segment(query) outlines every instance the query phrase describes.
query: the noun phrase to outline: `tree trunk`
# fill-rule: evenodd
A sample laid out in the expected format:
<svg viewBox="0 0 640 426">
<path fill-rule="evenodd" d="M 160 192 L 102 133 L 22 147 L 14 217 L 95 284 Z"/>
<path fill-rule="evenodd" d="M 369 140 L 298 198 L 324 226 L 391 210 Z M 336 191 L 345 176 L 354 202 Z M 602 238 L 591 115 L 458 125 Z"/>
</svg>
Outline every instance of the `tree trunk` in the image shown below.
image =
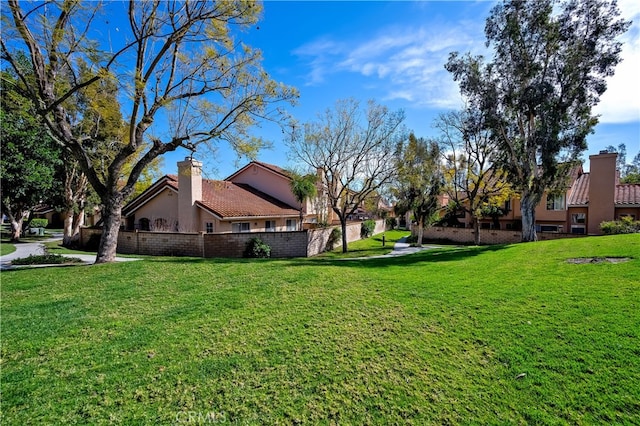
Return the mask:
<svg viewBox="0 0 640 426">
<path fill-rule="evenodd" d="M 62 245 L 65 247 L 70 247 L 72 242 L 73 222 L 73 209 L 66 211 L 64 222 L 63 231 L 63 240 Z"/>
<path fill-rule="evenodd" d="M 102 215 L 103 225 L 102 234 L 96 258 L 96 264 L 112 262 L 115 261 L 118 237 L 121 221 L 121 215 L 123 200 L 116 194 L 108 196 L 106 200 L 103 200 L 103 208 Z"/>
<path fill-rule="evenodd" d="M 477 246 L 481 245 L 480 244 L 480 232 L 479 218 L 475 216 L 473 217 L 474 243 Z"/>
<path fill-rule="evenodd" d="M 422 243 L 424 232 L 424 222 L 422 217 L 418 221 L 417 239 L 416 246 L 418 247 L 422 247 Z"/>
<path fill-rule="evenodd" d="M 346 218 L 340 217 L 341 228 L 342 232 L 342 253 L 346 253 L 348 252 L 347 239 L 347 227 Z"/>
<path fill-rule="evenodd" d="M 528 192 L 522 192 L 521 198 L 522 230 L 522 235 L 521 242 L 530 242 L 537 241 L 537 236 L 535 224 L 535 209 L 539 201 L 539 197 L 537 197 L 533 194 Z"/>
<path fill-rule="evenodd" d="M 299 218 L 300 218 L 299 226 L 299 230 L 302 231 L 303 229 L 303 209 L 301 204 L 300 209 L 300 214 Z"/>
<path fill-rule="evenodd" d="M 81 227 L 84 226 L 85 220 L 85 214 L 84 209 L 82 209 L 75 215 L 74 220 L 74 224 L 72 232 L 72 241 L 75 241 L 74 242 L 79 240 L 80 230 Z"/>
<path fill-rule="evenodd" d="M 22 229 L 25 218 L 28 218 L 29 215 L 29 211 L 25 211 L 18 215 L 14 216 L 11 212 L 7 212 L 7 215 L 10 221 L 11 227 L 11 242 L 18 242 L 22 234 Z"/>
<path fill-rule="evenodd" d="M 80 227 L 84 225 L 84 212 L 85 211 L 81 210 L 77 213 L 74 212 L 74 209 L 67 210 L 64 222 L 63 239 L 63 243 L 62 243 L 64 247 L 72 247 L 79 239 L 79 233 Z"/>
<path fill-rule="evenodd" d="M 18 242 L 21 236 L 22 232 L 23 217 L 19 217 L 21 218 L 18 220 L 12 219 L 10 220 L 11 226 L 11 242 Z"/>
</svg>

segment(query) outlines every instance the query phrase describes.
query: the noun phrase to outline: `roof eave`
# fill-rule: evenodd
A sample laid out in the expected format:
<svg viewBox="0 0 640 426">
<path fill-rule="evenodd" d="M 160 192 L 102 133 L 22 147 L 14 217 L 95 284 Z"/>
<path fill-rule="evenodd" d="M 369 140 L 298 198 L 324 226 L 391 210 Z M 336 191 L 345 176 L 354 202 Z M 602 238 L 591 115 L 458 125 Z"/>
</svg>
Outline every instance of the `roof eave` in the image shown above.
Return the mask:
<svg viewBox="0 0 640 426">
<path fill-rule="evenodd" d="M 163 180 L 163 184 L 158 186 L 152 192 L 153 186 L 149 188 L 129 203 L 123 209 L 122 214 L 125 218 L 129 216 L 153 199 L 166 188 L 177 194 L 178 192 L 174 187 L 167 182 Z"/>
<path fill-rule="evenodd" d="M 299 218 L 299 214 L 274 214 L 272 215 L 250 216 L 241 216 L 229 217 L 225 217 L 222 219 L 226 221 L 239 220 L 253 220 L 262 219 L 285 218 Z"/>
</svg>

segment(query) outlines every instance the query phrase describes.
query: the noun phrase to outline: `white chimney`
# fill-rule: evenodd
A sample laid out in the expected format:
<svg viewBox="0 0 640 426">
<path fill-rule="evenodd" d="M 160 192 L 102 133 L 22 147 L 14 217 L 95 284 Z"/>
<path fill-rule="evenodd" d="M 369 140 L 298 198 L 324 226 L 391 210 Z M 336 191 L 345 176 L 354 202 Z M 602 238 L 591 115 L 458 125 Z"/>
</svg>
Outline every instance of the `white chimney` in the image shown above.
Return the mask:
<svg viewBox="0 0 640 426">
<path fill-rule="evenodd" d="M 196 201 L 202 201 L 202 163 L 187 156 L 184 161 L 178 162 L 178 185 L 179 189 L 178 202 L 178 226 L 180 231 L 185 232 L 196 232 L 200 229 L 199 222 L 199 213 L 198 209 L 195 205 Z"/>
</svg>

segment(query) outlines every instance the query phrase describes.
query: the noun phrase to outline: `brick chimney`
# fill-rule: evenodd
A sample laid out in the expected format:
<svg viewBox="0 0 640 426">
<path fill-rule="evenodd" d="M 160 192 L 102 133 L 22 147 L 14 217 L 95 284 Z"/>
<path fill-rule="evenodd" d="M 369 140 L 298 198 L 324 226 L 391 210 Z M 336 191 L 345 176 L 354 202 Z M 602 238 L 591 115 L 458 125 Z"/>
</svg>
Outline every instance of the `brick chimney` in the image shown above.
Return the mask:
<svg viewBox="0 0 640 426">
<path fill-rule="evenodd" d="M 588 234 L 602 234 L 600 227 L 600 223 L 604 221 L 611 221 L 615 219 L 615 206 L 614 201 L 616 181 L 616 165 L 617 153 L 609 153 L 605 151 L 601 151 L 598 155 L 593 155 L 589 156 L 590 164 L 589 193 L 588 216 Z"/>
<path fill-rule="evenodd" d="M 195 205 L 196 201 L 202 200 L 202 163 L 187 156 L 184 161 L 178 162 L 178 184 L 179 188 L 178 199 L 178 227 L 181 232 L 197 232 L 199 229 L 199 211 Z"/>
</svg>

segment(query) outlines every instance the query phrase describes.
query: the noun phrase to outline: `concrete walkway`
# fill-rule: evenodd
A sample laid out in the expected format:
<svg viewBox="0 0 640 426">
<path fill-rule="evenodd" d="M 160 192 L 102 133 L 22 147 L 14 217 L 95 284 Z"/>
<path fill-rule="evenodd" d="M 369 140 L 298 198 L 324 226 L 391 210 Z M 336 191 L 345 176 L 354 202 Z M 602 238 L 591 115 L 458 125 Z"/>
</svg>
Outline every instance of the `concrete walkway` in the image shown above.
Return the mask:
<svg viewBox="0 0 640 426">
<path fill-rule="evenodd" d="M 81 259 L 83 263 L 54 264 L 44 265 L 12 265 L 11 262 L 16 259 L 26 258 L 32 255 L 43 255 L 45 252 L 43 243 L 48 242 L 61 241 L 61 235 L 54 235 L 54 237 L 37 242 L 31 242 L 27 243 L 23 242 L 14 244 L 16 248 L 14 252 L 4 256 L 0 256 L 0 270 L 20 269 L 24 268 L 64 266 L 90 265 L 95 263 L 96 258 L 96 254 L 61 254 L 62 256 Z M 129 261 L 140 260 L 135 258 L 128 258 L 116 257 L 116 261 Z"/>
<path fill-rule="evenodd" d="M 406 242 L 407 237 L 403 237 L 394 244 L 393 250 L 389 253 L 384 255 L 371 256 L 365 257 L 345 258 L 341 258 L 338 260 L 361 260 L 374 259 L 387 258 L 407 255 L 416 253 L 425 250 L 438 248 L 441 246 L 429 245 L 424 245 L 421 247 L 412 247 L 411 244 Z"/>
</svg>

